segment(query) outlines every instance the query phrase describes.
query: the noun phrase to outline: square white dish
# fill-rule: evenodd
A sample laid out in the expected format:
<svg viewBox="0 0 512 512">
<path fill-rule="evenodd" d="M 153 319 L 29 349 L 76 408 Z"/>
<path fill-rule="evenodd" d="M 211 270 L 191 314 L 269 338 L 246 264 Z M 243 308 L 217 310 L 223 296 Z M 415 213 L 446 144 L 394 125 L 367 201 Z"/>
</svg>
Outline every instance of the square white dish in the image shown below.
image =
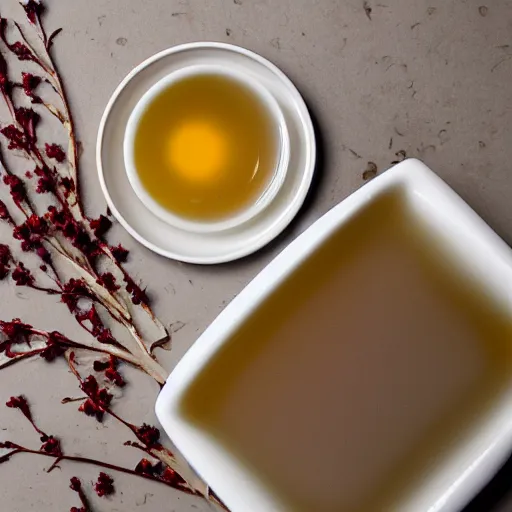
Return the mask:
<svg viewBox="0 0 512 512">
<path fill-rule="evenodd" d="M 510 312 L 512 304 L 512 251 L 455 192 L 418 160 L 407 160 L 382 174 L 333 208 L 287 247 L 232 301 L 185 355 L 167 381 L 155 405 L 158 418 L 177 448 L 233 512 L 260 512 L 298 510 L 357 512 L 364 510 L 455 512 L 461 509 L 492 476 L 512 450 L 512 345 Z M 381 242 L 393 240 L 401 220 L 409 216 L 421 224 L 423 250 L 440 250 L 441 272 L 460 274 L 458 295 L 475 294 L 470 310 L 461 311 L 459 303 L 446 302 L 437 287 L 422 295 L 414 292 L 416 283 L 427 275 L 419 274 L 407 250 L 392 244 L 384 251 L 376 251 Z M 472 315 L 483 317 L 504 341 L 500 354 L 474 341 L 483 333 L 471 330 Z M 275 336 L 262 352 L 236 337 L 243 327 L 261 326 L 261 340 Z M 267 304 L 279 315 L 283 290 L 294 297 L 286 307 L 296 312 L 293 322 L 264 318 Z M 214 428 L 195 414 L 201 406 L 218 415 Z M 315 267 L 327 276 L 318 287 L 311 277 Z M 332 343 L 332 332 L 339 327 L 342 344 Z M 327 249 L 339 237 L 340 254 Z M 212 385 L 221 373 L 225 381 L 219 389 Z M 245 352 L 248 358 L 242 365 L 225 363 L 239 360 Z M 444 314 L 452 314 L 451 323 L 442 324 Z M 489 380 L 496 372 L 504 375 L 499 381 Z M 331 305 L 338 314 L 326 313 L 325 305 Z M 192 410 L 186 403 L 200 396 Z M 217 403 L 216 389 L 226 400 Z M 330 274 L 323 268 L 330 265 L 337 268 Z M 305 275 L 303 283 L 289 284 Z M 321 291 L 323 303 L 314 300 Z M 276 331 L 266 326 L 277 322 Z"/>
</svg>

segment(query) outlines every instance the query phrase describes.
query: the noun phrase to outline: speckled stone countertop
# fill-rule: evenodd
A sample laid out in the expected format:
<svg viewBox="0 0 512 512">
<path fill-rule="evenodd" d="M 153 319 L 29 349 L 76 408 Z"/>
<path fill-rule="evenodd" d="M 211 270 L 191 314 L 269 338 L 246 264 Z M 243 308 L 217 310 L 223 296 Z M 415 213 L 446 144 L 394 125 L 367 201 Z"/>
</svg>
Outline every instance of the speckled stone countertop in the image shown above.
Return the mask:
<svg viewBox="0 0 512 512">
<path fill-rule="evenodd" d="M 324 212 L 364 184 L 364 180 L 376 169 L 383 172 L 401 152 L 422 159 L 444 179 L 510 244 L 512 233 L 512 0 L 237 0 L 89 0 L 85 2 L 49 0 L 48 27 L 63 27 L 55 52 L 68 87 L 83 148 L 82 177 L 86 206 L 93 215 L 105 210 L 95 168 L 95 137 L 102 112 L 115 87 L 134 66 L 159 50 L 187 41 L 212 40 L 240 44 L 272 60 L 293 79 L 310 106 L 320 130 L 321 159 L 316 188 L 302 213 L 285 234 L 260 253 L 237 263 L 213 267 L 196 267 L 165 260 L 138 245 L 117 225 L 111 235 L 133 251 L 130 268 L 152 291 L 158 316 L 175 331 L 173 351 L 162 356 L 170 371 L 191 344 L 224 307 L 269 260 Z M 34 398 L 35 413 L 58 434 L 74 444 L 74 450 L 133 466 L 141 455 L 119 447 L 119 436 L 126 435 L 107 419 L 103 425 L 84 420 L 74 407 L 62 407 L 59 400 L 77 388 L 64 366 L 57 380 L 54 369 L 35 361 L 0 372 L 1 400 L 21 392 Z M 66 511 L 77 505 L 75 496 L 69 489 L 69 479 L 77 470 L 72 464 L 63 464 L 61 469 L 46 475 L 47 460 L 22 456 L 0 467 L 1 510 L 9 511 Z M 212 510 L 205 503 L 156 484 L 116 475 L 117 492 L 110 500 L 93 499 L 94 511 L 185 511 Z M 72 333 L 76 329 L 71 318 L 57 317 L 42 296 L 3 288 L 1 292 L 1 318 L 20 317 L 51 329 L 58 325 Z M 125 415 L 139 421 L 154 421 L 153 408 L 157 386 L 129 373 L 129 379 L 140 382 L 128 388 Z M 512 469 L 508 469 L 468 511 L 512 510 Z M 18 439 L 34 439 L 25 422 L 1 408 L 1 428 L 17 432 Z M 16 0 L 1 0 L 2 15 L 20 15 Z M 80 475 L 88 482 L 98 477 L 96 468 L 80 467 Z"/>
</svg>

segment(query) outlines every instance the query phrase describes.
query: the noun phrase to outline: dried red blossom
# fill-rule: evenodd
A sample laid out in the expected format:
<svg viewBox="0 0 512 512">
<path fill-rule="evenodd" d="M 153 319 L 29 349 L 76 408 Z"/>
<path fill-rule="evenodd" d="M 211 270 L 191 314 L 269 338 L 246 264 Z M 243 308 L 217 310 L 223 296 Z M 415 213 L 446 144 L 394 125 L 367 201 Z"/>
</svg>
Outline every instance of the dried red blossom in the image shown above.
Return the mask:
<svg viewBox="0 0 512 512">
<path fill-rule="evenodd" d="M 161 481 L 165 482 L 174 487 L 179 488 L 185 484 L 186 484 L 185 480 L 175 471 L 159 462 L 152 464 L 148 459 L 142 458 L 135 468 L 136 473 L 157 478 Z"/>
<path fill-rule="evenodd" d="M 14 202 L 18 205 L 22 204 L 26 199 L 26 191 L 23 183 L 20 178 L 12 174 L 8 174 L 3 176 L 3 181 L 5 185 L 9 186 L 11 196 Z M 1 131 L 3 134 L 3 130 L 0 130 Z"/>
<path fill-rule="evenodd" d="M 96 493 L 99 497 L 107 496 L 112 494 L 115 492 L 114 485 L 113 486 L 114 480 L 109 475 L 103 472 L 100 472 L 97 482 L 94 485 L 94 489 Z"/>
<path fill-rule="evenodd" d="M 0 218 L 1 220 L 5 220 L 9 222 L 12 222 L 12 218 L 4 202 L 2 201 L 0 201 Z"/>
<path fill-rule="evenodd" d="M 126 284 L 126 288 L 127 292 L 131 294 L 133 304 L 136 305 L 144 304 L 147 305 L 149 304 L 149 300 L 145 291 L 138 286 L 129 276 L 125 275 L 124 280 Z"/>
<path fill-rule="evenodd" d="M 48 362 L 53 361 L 64 354 L 66 350 L 66 344 L 69 340 L 63 336 L 59 333 L 54 331 L 50 333 L 48 337 L 46 342 L 46 346 L 40 354 L 40 356 Z"/>
<path fill-rule="evenodd" d="M 90 221 L 90 226 L 93 231 L 97 237 L 101 237 L 112 227 L 112 222 L 106 217 L 104 215 L 100 215 L 99 219 L 94 219 Z"/>
<path fill-rule="evenodd" d="M 147 447 L 151 447 L 159 443 L 160 436 L 160 432 L 158 428 L 145 424 L 140 427 L 136 428 L 136 435 Z"/>
<path fill-rule="evenodd" d="M 57 230 L 61 232 L 72 244 L 75 247 L 85 255 L 91 258 L 97 255 L 98 247 L 96 242 L 92 241 L 88 234 L 85 231 L 73 217 L 67 209 L 58 210 L 55 206 L 50 206 L 48 209 L 47 217 Z"/>
<path fill-rule="evenodd" d="M 18 41 L 9 45 L 9 49 L 17 56 L 20 61 L 32 61 L 38 63 L 38 59 L 37 58 L 28 47 L 28 46 L 21 42 L 22 41 Z"/>
<path fill-rule="evenodd" d="M 186 483 L 184 479 L 176 471 L 169 467 L 166 467 L 163 471 L 161 475 L 161 479 L 176 488 L 178 488 Z"/>
<path fill-rule="evenodd" d="M 64 289 L 61 295 L 61 300 L 68 308 L 70 312 L 74 312 L 77 308 L 78 302 L 80 298 L 86 298 L 91 296 L 89 289 L 83 279 L 76 279 L 72 278 L 64 285 Z"/>
<path fill-rule="evenodd" d="M 89 506 L 85 495 L 82 488 L 82 485 L 78 477 L 72 477 L 70 480 L 70 487 L 73 491 L 77 493 L 79 497 L 82 504 L 82 508 L 72 507 L 69 512 L 89 512 Z"/>
<path fill-rule="evenodd" d="M 75 185 L 73 181 L 68 177 L 65 177 L 60 180 L 60 185 L 63 190 L 65 198 L 69 197 L 71 193 L 75 192 Z"/>
<path fill-rule="evenodd" d="M 106 344 L 115 344 L 117 343 L 110 330 L 110 329 L 106 328 L 102 328 L 98 334 L 96 336 L 97 340 L 101 343 Z"/>
<path fill-rule="evenodd" d="M 29 324 L 23 323 L 18 317 L 9 322 L 3 321 L 0 320 L 0 331 L 4 333 L 7 337 L 13 341 L 21 342 L 26 340 L 27 336 L 31 334 L 33 327 Z"/>
<path fill-rule="evenodd" d="M 14 408 L 20 410 L 27 419 L 31 422 L 33 421 L 32 419 L 31 412 L 26 399 L 24 396 L 20 395 L 21 396 L 11 397 L 6 403 L 7 408 Z"/>
<path fill-rule="evenodd" d="M 105 287 L 108 291 L 113 292 L 115 292 L 120 289 L 120 287 L 117 283 L 115 278 L 113 274 L 109 272 L 100 275 L 97 281 L 98 283 Z"/>
<path fill-rule="evenodd" d="M 0 90 L 4 93 L 9 93 L 11 86 L 10 80 L 9 82 L 8 76 L 7 63 L 4 57 L 0 53 Z M 0 31 L 2 30 L 1 27 L 2 23 L 0 19 Z"/>
<path fill-rule="evenodd" d="M 27 219 L 26 223 L 30 230 L 32 234 L 42 236 L 46 235 L 48 231 L 48 226 L 44 218 L 40 217 L 34 214 Z"/>
<path fill-rule="evenodd" d="M 101 422 L 104 415 L 104 411 L 99 408 L 91 399 L 88 399 L 80 405 L 79 410 L 80 412 L 84 412 L 87 416 L 96 417 L 97 421 Z"/>
<path fill-rule="evenodd" d="M 20 2 L 26 13 L 27 17 L 32 24 L 36 24 L 37 21 L 41 15 L 44 10 L 44 6 L 41 2 L 34 0 L 25 0 Z"/>
<path fill-rule="evenodd" d="M 47 249 L 43 246 L 42 245 L 38 247 L 37 247 L 36 251 L 37 255 L 41 258 L 41 260 L 47 263 L 51 263 L 51 256 Z M 40 269 L 45 272 L 47 271 L 47 267 L 43 264 L 40 268 Z"/>
<path fill-rule="evenodd" d="M 114 257 L 118 263 L 123 263 L 127 260 L 129 253 L 130 252 L 126 249 L 120 244 L 118 246 L 112 247 L 110 249 Z"/>
<path fill-rule="evenodd" d="M 44 165 L 43 167 L 36 167 L 34 172 L 39 178 L 36 190 L 36 192 L 40 194 L 44 193 L 55 192 L 55 183 L 54 172 Z"/>
<path fill-rule="evenodd" d="M 24 252 L 32 251 L 36 251 L 40 257 L 45 259 L 47 263 L 49 260 L 49 253 L 43 248 L 41 244 L 45 236 L 48 232 L 48 225 L 43 218 L 33 214 L 22 224 L 14 227 L 13 232 L 13 237 L 21 242 L 21 247 Z"/>
<path fill-rule="evenodd" d="M 35 130 L 40 118 L 40 117 L 33 109 L 22 107 L 15 109 L 15 117 L 17 121 L 22 128 L 30 146 L 37 141 L 36 131 Z"/>
<path fill-rule="evenodd" d="M 79 410 L 89 416 L 95 416 L 98 421 L 102 421 L 104 414 L 109 407 L 113 396 L 104 388 L 100 388 L 96 379 L 94 376 L 90 375 L 81 383 L 81 388 L 89 398 L 85 402 L 80 405 Z"/>
<path fill-rule="evenodd" d="M 31 99 L 33 103 L 40 103 L 41 99 L 35 94 L 35 91 L 40 84 L 42 80 L 39 76 L 30 73 L 24 72 L 22 74 L 22 87 L 26 95 Z"/>
<path fill-rule="evenodd" d="M 120 387 L 125 387 L 125 382 L 123 378 L 117 369 L 118 361 L 116 357 L 110 356 L 109 361 L 94 361 L 93 366 L 94 370 L 98 372 L 104 372 L 106 378 L 115 384 Z"/>
<path fill-rule="evenodd" d="M 45 151 L 48 158 L 53 159 L 60 163 L 61 163 L 66 159 L 66 155 L 64 151 L 60 145 L 56 144 L 47 144 L 46 142 L 45 147 Z"/>
<path fill-rule="evenodd" d="M 70 487 L 73 491 L 78 492 L 80 489 L 81 491 L 81 484 L 80 480 L 76 477 L 72 477 L 70 480 Z"/>
<path fill-rule="evenodd" d="M 12 255 L 9 247 L 4 244 L 0 244 L 0 280 L 4 279 L 8 274 L 10 269 L 10 265 L 12 261 Z"/>
<path fill-rule="evenodd" d="M 44 442 L 41 446 L 40 451 L 57 456 L 58 457 L 63 454 L 60 443 L 60 440 L 52 436 L 43 435 L 41 439 Z"/>
<path fill-rule="evenodd" d="M 34 278 L 30 270 L 26 268 L 22 262 L 19 262 L 15 269 L 13 271 L 11 275 L 17 286 L 32 286 L 34 283 Z"/>
<path fill-rule="evenodd" d="M 8 150 L 27 150 L 28 152 L 29 147 L 25 136 L 23 132 L 19 130 L 13 125 L 8 125 L 0 130 L 1 134 L 9 140 Z"/>
<path fill-rule="evenodd" d="M 160 474 L 163 470 L 163 466 L 161 462 L 159 462 L 153 465 L 148 459 L 143 458 L 138 463 L 135 468 L 135 472 L 140 474 L 152 476 L 156 474 Z"/>
</svg>

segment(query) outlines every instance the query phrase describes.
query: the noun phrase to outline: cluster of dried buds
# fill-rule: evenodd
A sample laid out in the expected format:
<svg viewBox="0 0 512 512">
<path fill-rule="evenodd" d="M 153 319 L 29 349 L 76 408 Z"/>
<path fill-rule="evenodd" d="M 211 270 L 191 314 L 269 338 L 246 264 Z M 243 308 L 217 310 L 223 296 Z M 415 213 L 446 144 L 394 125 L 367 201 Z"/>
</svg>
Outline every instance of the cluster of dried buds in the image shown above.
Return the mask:
<svg viewBox="0 0 512 512">
<path fill-rule="evenodd" d="M 146 292 L 129 274 L 123 265 L 128 257 L 128 251 L 120 245 L 110 245 L 104 236 L 112 225 L 108 213 L 93 219 L 85 214 L 79 188 L 79 144 L 64 85 L 52 56 L 53 43 L 60 29 L 48 35 L 42 22 L 45 6 L 41 0 L 22 0 L 21 4 L 28 21 L 29 33 L 17 22 L 0 17 L 0 93 L 11 119 L 0 127 L 0 183 L 7 192 L 0 201 L 0 222 L 7 226 L 11 236 L 9 242 L 0 244 L 0 280 L 56 297 L 75 319 L 84 332 L 84 339 L 71 339 L 56 330 L 45 331 L 16 319 L 0 322 L 0 369 L 32 357 L 40 357 L 47 362 L 63 360 L 76 377 L 82 396 L 62 399 L 63 403 L 80 402 L 79 411 L 101 422 L 107 414 L 129 430 L 135 439 L 124 444 L 144 452 L 144 456 L 133 470 L 105 462 L 67 453 L 59 439 L 42 431 L 34 421 L 27 400 L 23 396 L 11 397 L 5 405 L 20 411 L 34 427 L 42 443 L 39 448 L 30 448 L 8 440 L 0 443 L 0 464 L 20 453 L 28 453 L 54 459 L 49 471 L 64 461 L 93 464 L 110 473 L 101 472 L 92 487 L 98 496 L 108 496 L 114 492 L 113 472 L 123 472 L 158 482 L 219 504 L 212 492 L 160 442 L 160 430 L 148 425 L 137 426 L 122 418 L 113 409 L 114 389 L 126 386 L 119 365 L 128 364 L 146 373 L 161 385 L 168 375 L 156 359 L 154 350 L 168 342 L 168 332 L 151 310 Z M 62 125 L 68 148 L 54 142 L 40 140 L 39 123 L 43 115 L 54 118 Z M 91 511 L 81 480 L 74 476 L 69 487 L 79 495 L 81 506 L 70 511 Z M 16 173 L 9 162 L 12 154 L 23 156 L 28 168 Z M 15 59 L 29 67 L 15 79 L 9 65 Z M 84 353 L 93 356 L 92 368 L 80 363 L 79 358 Z M 143 323 L 149 324 L 154 334 L 150 337 L 142 335 Z M 28 264 L 27 257 L 37 264 Z"/>
</svg>

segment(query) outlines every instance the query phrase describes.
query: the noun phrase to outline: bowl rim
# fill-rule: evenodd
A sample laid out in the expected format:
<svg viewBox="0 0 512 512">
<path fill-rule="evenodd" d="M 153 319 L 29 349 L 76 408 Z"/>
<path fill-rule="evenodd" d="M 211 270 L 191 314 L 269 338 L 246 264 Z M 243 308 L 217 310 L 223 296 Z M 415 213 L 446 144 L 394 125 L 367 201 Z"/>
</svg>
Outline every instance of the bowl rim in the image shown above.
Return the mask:
<svg viewBox="0 0 512 512">
<path fill-rule="evenodd" d="M 241 71 L 235 67 L 231 68 L 221 64 L 209 63 L 190 65 L 178 69 L 163 77 L 147 90 L 135 106 L 128 119 L 123 142 L 123 152 L 127 177 L 135 193 L 144 205 L 161 220 L 182 230 L 199 233 L 208 233 L 230 229 L 239 226 L 255 217 L 274 200 L 285 180 L 290 157 L 290 139 L 287 124 L 282 110 L 277 101 L 268 89 L 254 77 Z M 177 83 L 192 77 L 206 75 L 220 76 L 239 83 L 253 94 L 265 109 L 276 129 L 276 136 L 278 140 L 275 167 L 267 185 L 256 200 L 241 211 L 222 220 L 211 222 L 189 220 L 173 213 L 158 203 L 146 189 L 140 178 L 135 161 L 135 141 L 140 124 L 145 113 L 156 99 L 165 91 Z"/>
</svg>

